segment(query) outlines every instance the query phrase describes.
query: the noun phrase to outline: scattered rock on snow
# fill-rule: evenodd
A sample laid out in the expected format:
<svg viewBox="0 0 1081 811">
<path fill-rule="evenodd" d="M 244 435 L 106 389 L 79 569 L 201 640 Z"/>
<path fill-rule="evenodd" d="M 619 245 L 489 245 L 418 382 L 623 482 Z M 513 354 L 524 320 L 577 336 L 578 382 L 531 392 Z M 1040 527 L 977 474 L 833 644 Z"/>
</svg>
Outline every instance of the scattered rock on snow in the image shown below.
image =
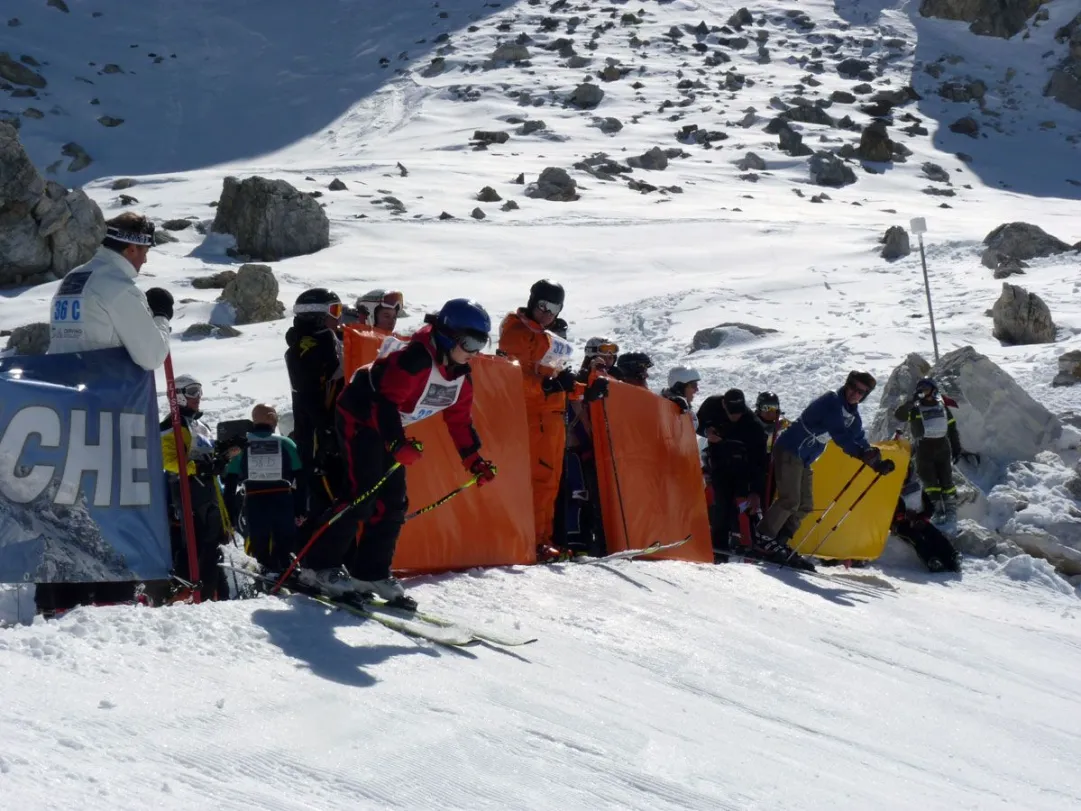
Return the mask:
<svg viewBox="0 0 1081 811">
<path fill-rule="evenodd" d="M 909 255 L 911 250 L 908 232 L 902 226 L 890 226 L 880 241 L 884 244 L 880 255 L 887 260 L 894 260 Z"/>
<path fill-rule="evenodd" d="M 261 323 L 283 318 L 285 310 L 283 303 L 277 300 L 279 289 L 278 283 L 269 266 L 260 264 L 244 264 L 238 270 L 235 277 L 229 281 L 224 289 L 220 299 L 232 305 L 236 315 L 235 324 Z"/>
<path fill-rule="evenodd" d="M 993 336 L 1007 345 L 1022 345 L 1055 342 L 1056 330 L 1048 306 L 1038 295 L 1030 293 L 1020 287 L 1004 282 L 1001 296 L 992 307 L 993 327 Z"/>
<path fill-rule="evenodd" d="M 1005 256 L 1020 259 L 1029 259 L 1054 255 L 1070 251 L 1071 246 L 1044 231 L 1038 226 L 1022 222 L 1013 222 L 998 226 L 985 237 L 983 244 Z"/>
<path fill-rule="evenodd" d="M 549 167 L 543 170 L 537 181 L 528 185 L 525 190 L 526 196 L 531 198 L 565 202 L 579 199 L 576 189 L 577 183 L 564 169 L 556 167 Z"/>
<path fill-rule="evenodd" d="M 975 138 L 979 135 L 979 124 L 975 119 L 969 116 L 966 116 L 961 118 L 949 125 L 949 129 L 953 132 Z"/>
<path fill-rule="evenodd" d="M 623 124 L 618 118 L 612 117 L 604 117 L 602 118 L 594 118 L 591 125 L 600 129 L 602 133 L 609 134 L 615 134 L 623 129 Z"/>
<path fill-rule="evenodd" d="M 482 202 L 498 202 L 502 200 L 501 197 L 495 189 L 489 186 L 484 186 L 478 193 L 476 199 Z"/>
<path fill-rule="evenodd" d="M 329 221 L 323 209 L 313 197 L 298 190 L 283 180 L 270 180 L 256 175 L 241 181 L 231 176 L 225 178 L 221 195 L 212 227 L 213 232 L 233 234 L 236 238 L 238 253 L 265 261 L 276 261 L 287 257 L 310 254 L 329 246 Z"/>
<path fill-rule="evenodd" d="M 578 86 L 569 96 L 567 100 L 569 104 L 582 109 L 592 109 L 598 106 L 603 99 L 605 91 L 597 85 L 590 83 L 583 83 Z"/>
<path fill-rule="evenodd" d="M 14 349 L 14 355 L 42 355 L 46 353 L 50 344 L 50 324 L 46 322 L 37 322 L 17 327 L 12 331 L 4 350 Z"/>
<path fill-rule="evenodd" d="M 833 153 L 824 150 L 815 153 L 809 160 L 809 168 L 811 180 L 818 185 L 832 187 L 842 187 L 856 182 L 856 177 L 852 169 Z"/>
<path fill-rule="evenodd" d="M 47 85 L 45 78 L 31 70 L 19 61 L 14 59 L 7 52 L 0 52 L 0 78 L 12 84 L 39 89 L 44 89 Z"/>
<path fill-rule="evenodd" d="M 951 180 L 947 171 L 937 164 L 930 162 L 926 162 L 922 164 L 921 169 L 925 177 L 934 182 L 938 182 L 950 184 Z"/>
<path fill-rule="evenodd" d="M 1058 360 L 1058 372 L 1052 382 L 1053 387 L 1073 386 L 1081 383 L 1081 350 L 1073 350 L 1062 354 Z"/>
<path fill-rule="evenodd" d="M 472 136 L 472 140 L 486 145 L 491 144 L 502 144 L 508 142 L 510 135 L 505 131 L 492 131 L 476 130 Z"/>
<path fill-rule="evenodd" d="M 762 171 L 767 168 L 766 163 L 762 158 L 755 153 L 748 151 L 736 164 L 739 169 L 743 171 L 747 171 L 751 170 Z"/>
<path fill-rule="evenodd" d="M 114 191 L 119 191 L 127 189 L 137 185 L 137 180 L 130 178 L 118 178 L 111 183 L 110 189 Z"/>
<path fill-rule="evenodd" d="M 639 156 L 633 156 L 627 159 L 627 164 L 635 168 L 640 168 L 648 170 L 660 171 L 666 169 L 668 165 L 668 157 L 662 148 L 656 146 Z"/>
<path fill-rule="evenodd" d="M 503 43 L 496 47 L 490 58 L 492 62 L 516 62 L 530 59 L 530 53 L 528 49 L 525 45 L 514 43 Z"/>
<path fill-rule="evenodd" d="M 708 349 L 713 349 L 727 345 L 745 343 L 756 338 L 777 333 L 776 329 L 760 327 L 740 322 L 724 322 L 714 327 L 703 329 L 696 332 L 692 340 L 691 352 Z"/>
<path fill-rule="evenodd" d="M 537 120 L 525 120 L 516 132 L 520 135 L 529 135 L 535 132 L 547 129 L 546 124 L 543 120 L 535 119 Z"/>
<path fill-rule="evenodd" d="M 236 271 L 230 270 L 225 270 L 207 276 L 197 277 L 193 279 L 191 283 L 193 288 L 198 289 L 224 289 L 235 279 L 237 275 Z"/>
<path fill-rule="evenodd" d="M 857 151 L 858 156 L 863 160 L 875 162 L 890 162 L 893 155 L 893 144 L 888 135 L 885 123 L 877 120 L 866 126 L 861 134 L 860 142 Z"/>
<path fill-rule="evenodd" d="M 471 217 L 476 220 L 482 220 L 486 218 L 485 212 L 479 207 L 475 207 L 471 213 Z"/>
<path fill-rule="evenodd" d="M 347 190 L 346 184 L 338 178 L 334 178 L 328 186 L 328 191 L 342 191 Z"/>
</svg>

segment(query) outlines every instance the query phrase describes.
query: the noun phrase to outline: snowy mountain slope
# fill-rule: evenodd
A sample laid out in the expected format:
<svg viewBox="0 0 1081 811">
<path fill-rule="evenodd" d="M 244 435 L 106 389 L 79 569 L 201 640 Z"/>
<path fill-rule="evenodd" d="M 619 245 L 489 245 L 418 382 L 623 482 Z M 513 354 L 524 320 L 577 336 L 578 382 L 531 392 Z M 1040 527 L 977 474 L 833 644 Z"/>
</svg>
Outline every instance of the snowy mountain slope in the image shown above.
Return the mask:
<svg viewBox="0 0 1081 811">
<path fill-rule="evenodd" d="M 747 566 L 715 567 L 655 564 L 497 570 L 426 579 L 414 589 L 424 604 L 451 616 L 482 618 L 540 636 L 540 642 L 511 654 L 477 647 L 460 654 L 413 643 L 383 628 L 302 602 L 256 601 L 154 610 L 98 609 L 0 633 L 0 662 L 9 685 L 35 685 L 6 691 L 0 751 L 0 782 L 7 807 L 156 808 L 353 808 L 888 809 L 1068 809 L 1081 802 L 1077 694 L 1068 687 L 1081 661 L 1077 600 L 1055 590 L 1056 577 L 1033 572 L 1027 582 L 999 578 L 979 563 L 960 580 L 878 594 Z"/>
</svg>

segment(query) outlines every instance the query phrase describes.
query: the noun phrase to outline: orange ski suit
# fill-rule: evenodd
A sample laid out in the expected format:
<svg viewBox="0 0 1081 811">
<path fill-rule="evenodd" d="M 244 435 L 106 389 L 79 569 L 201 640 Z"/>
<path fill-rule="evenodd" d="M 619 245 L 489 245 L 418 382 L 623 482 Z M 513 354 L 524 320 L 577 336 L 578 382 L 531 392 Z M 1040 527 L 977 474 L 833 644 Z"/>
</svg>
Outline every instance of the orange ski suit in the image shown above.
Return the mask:
<svg viewBox="0 0 1081 811">
<path fill-rule="evenodd" d="M 542 381 L 556 374 L 558 370 L 540 366 L 539 362 L 551 348 L 551 338 L 539 324 L 530 317 L 524 308 L 505 316 L 500 328 L 499 351 L 506 356 L 519 362 L 523 373 L 524 394 L 530 438 L 533 497 L 537 545 L 551 545 L 556 502 L 563 469 L 566 442 L 565 415 L 567 396 L 562 393 L 546 395 L 542 387 Z"/>
</svg>

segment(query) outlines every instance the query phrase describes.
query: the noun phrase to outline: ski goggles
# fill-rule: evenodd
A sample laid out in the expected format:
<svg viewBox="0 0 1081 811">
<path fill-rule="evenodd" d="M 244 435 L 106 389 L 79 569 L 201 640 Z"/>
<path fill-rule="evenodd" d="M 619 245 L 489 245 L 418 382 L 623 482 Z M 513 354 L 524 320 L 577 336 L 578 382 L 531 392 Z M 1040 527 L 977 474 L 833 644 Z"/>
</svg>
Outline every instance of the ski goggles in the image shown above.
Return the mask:
<svg viewBox="0 0 1081 811">
<path fill-rule="evenodd" d="M 358 310 L 361 306 L 374 316 L 374 310 L 379 307 L 383 307 L 394 309 L 396 315 L 400 315 L 404 307 L 404 297 L 402 293 L 397 291 L 374 291 L 372 294 L 358 301 Z"/>
<path fill-rule="evenodd" d="M 145 220 L 143 225 L 140 231 L 129 231 L 111 226 L 107 227 L 106 233 L 106 237 L 115 241 L 133 245 L 151 247 L 154 245 L 154 239 L 155 227 L 152 221 Z"/>
<path fill-rule="evenodd" d="M 334 302 L 330 303 L 316 303 L 300 304 L 294 305 L 293 310 L 294 315 L 313 313 L 320 313 L 327 314 L 336 319 L 341 318 L 343 311 L 343 305 L 339 302 Z"/>
<path fill-rule="evenodd" d="M 189 398 L 196 399 L 201 399 L 203 392 L 201 384 L 196 383 L 194 384 L 190 384 L 182 388 L 178 389 L 178 392 Z"/>
<path fill-rule="evenodd" d="M 619 348 L 617 344 L 613 343 L 604 343 L 591 348 L 592 355 L 614 355 L 618 354 Z"/>
<path fill-rule="evenodd" d="M 489 344 L 489 336 L 479 333 L 465 332 L 460 334 L 456 338 L 457 345 L 465 351 L 471 354 L 477 354 Z"/>
<path fill-rule="evenodd" d="M 779 413 L 780 407 L 776 405 L 763 405 L 756 410 L 760 413 Z"/>
<path fill-rule="evenodd" d="M 536 301 L 536 308 L 554 316 L 558 316 L 562 309 L 563 305 L 552 302 L 541 300 Z"/>
</svg>

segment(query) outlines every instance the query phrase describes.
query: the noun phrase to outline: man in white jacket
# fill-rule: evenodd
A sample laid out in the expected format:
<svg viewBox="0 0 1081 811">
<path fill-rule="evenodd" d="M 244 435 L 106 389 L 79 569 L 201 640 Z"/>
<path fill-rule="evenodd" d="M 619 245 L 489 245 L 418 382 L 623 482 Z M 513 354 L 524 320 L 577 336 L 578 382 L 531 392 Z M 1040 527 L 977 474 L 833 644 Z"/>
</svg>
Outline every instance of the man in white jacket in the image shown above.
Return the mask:
<svg viewBox="0 0 1081 811">
<path fill-rule="evenodd" d="M 148 219 L 132 212 L 126 212 L 106 222 L 107 230 L 103 243 L 91 260 L 67 273 L 52 300 L 50 316 L 51 336 L 49 354 L 73 353 L 124 346 L 136 364 L 151 372 L 161 366 L 169 352 L 170 320 L 173 314 L 173 297 L 163 288 L 153 288 L 145 294 L 135 285 L 135 278 L 153 244 L 154 225 Z M 128 601 L 134 596 L 135 584 L 130 582 L 37 584 L 34 598 L 40 611 L 66 609 L 82 603 Z"/>
<path fill-rule="evenodd" d="M 173 314 L 173 297 L 163 288 L 153 288 L 145 294 L 136 286 L 135 279 L 153 244 L 154 225 L 148 219 L 132 212 L 126 212 L 106 222 L 106 237 L 91 261 L 68 272 L 52 300 L 50 354 L 61 354 L 124 346 L 136 364 L 150 371 L 160 367 L 169 351 L 170 320 Z"/>
</svg>

